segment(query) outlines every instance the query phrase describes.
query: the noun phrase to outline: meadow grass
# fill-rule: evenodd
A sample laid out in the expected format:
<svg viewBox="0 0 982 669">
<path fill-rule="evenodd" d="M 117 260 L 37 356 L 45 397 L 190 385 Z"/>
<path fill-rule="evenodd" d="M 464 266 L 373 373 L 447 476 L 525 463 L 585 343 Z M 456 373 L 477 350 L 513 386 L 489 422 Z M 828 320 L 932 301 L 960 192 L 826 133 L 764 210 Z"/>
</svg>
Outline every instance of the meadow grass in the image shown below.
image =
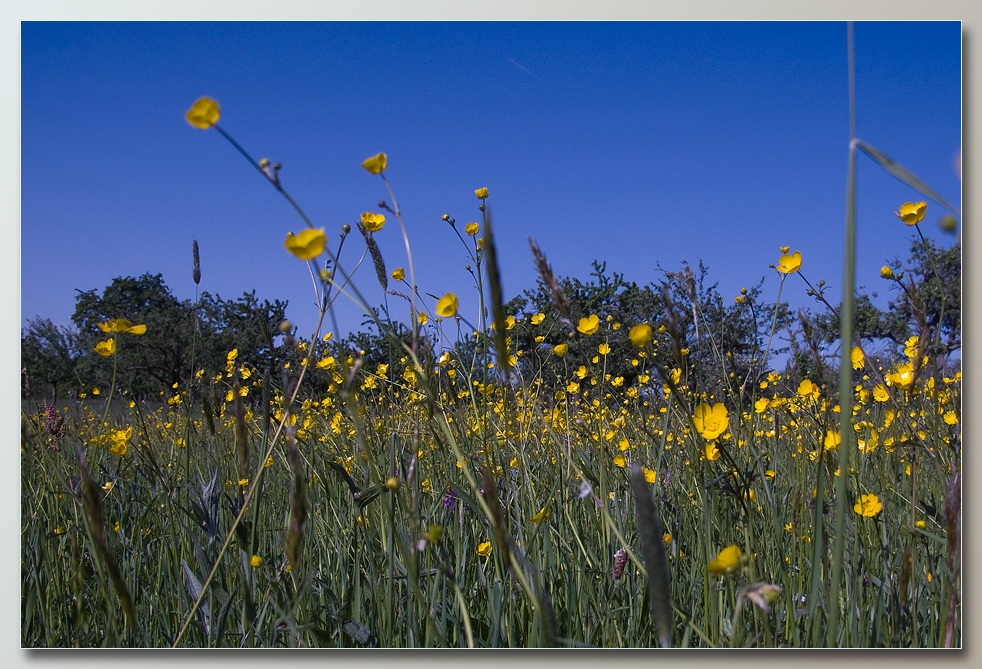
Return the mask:
<svg viewBox="0 0 982 669">
<path fill-rule="evenodd" d="M 554 313 L 505 315 L 487 189 L 477 189 L 483 237 L 451 224 L 472 263 L 481 310 L 476 325 L 458 315 L 455 295 L 429 306 L 415 285 L 410 241 L 380 153 L 363 166 L 383 179 L 390 200 L 379 207 L 397 219 L 406 244 L 413 328 L 401 339 L 386 316 L 374 311 L 340 261 L 341 246 L 332 249 L 278 180 L 278 166 L 252 159 L 217 123 L 218 108 L 205 98 L 188 113 L 193 126 L 218 129 L 294 207 L 310 229 L 287 240 L 287 249 L 308 263 L 321 312 L 312 337 L 296 338 L 287 323 L 284 344 L 303 358 L 272 380 L 229 355 L 225 371 L 189 373 L 160 403 L 76 398 L 63 407 L 25 404 L 22 425 L 22 644 L 31 647 L 175 646 L 190 647 L 957 647 L 961 646 L 960 498 L 960 374 L 932 352 L 925 323 L 916 323 L 902 359 L 875 358 L 862 342 L 842 347 L 838 384 L 765 367 L 780 311 L 762 327 L 772 335 L 744 379 L 727 373 L 708 391 L 673 308 L 687 296 L 666 294 L 664 318 L 635 324 L 589 313 L 577 322 L 542 249 L 531 247 Z M 391 339 L 387 362 L 366 367 L 363 351 L 345 350 L 320 335 L 339 295 L 355 300 Z M 855 152 L 860 150 L 928 197 L 935 195 L 906 171 L 854 137 L 851 143 L 841 341 L 852 342 Z M 607 372 L 614 341 L 630 341 L 637 380 L 629 386 Z M 721 370 L 735 369 L 722 350 L 723 333 L 702 321 L 698 342 Z M 389 277 L 372 235 L 382 223 L 365 217 L 359 228 L 383 290 Z M 802 258 L 785 247 L 775 268 L 782 282 L 798 272 Z M 568 366 L 569 352 L 593 360 L 579 370 Z M 558 335 L 567 343 L 554 346 L 536 343 Z M 133 327 L 107 323 L 120 338 Z"/>
</svg>

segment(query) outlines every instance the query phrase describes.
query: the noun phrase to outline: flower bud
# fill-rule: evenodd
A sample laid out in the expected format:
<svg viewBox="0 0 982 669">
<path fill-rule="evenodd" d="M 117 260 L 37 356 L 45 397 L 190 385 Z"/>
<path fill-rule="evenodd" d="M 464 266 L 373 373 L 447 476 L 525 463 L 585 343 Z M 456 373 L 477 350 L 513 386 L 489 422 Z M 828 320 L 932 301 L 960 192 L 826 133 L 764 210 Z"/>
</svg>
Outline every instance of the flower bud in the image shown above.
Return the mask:
<svg viewBox="0 0 982 669">
<path fill-rule="evenodd" d="M 956 230 L 957 226 L 957 220 L 953 216 L 949 215 L 945 215 L 939 220 L 939 225 L 943 231 L 947 232 L 952 233 Z"/>
<path fill-rule="evenodd" d="M 348 224 L 344 224 L 342 227 L 343 232 L 347 234 L 348 233 L 350 233 L 352 227 Z"/>
<path fill-rule="evenodd" d="M 449 214 L 445 214 L 442 216 L 442 220 L 447 222 L 451 219 L 450 218 Z"/>
<path fill-rule="evenodd" d="M 284 319 L 279 325 L 279 331 L 285 334 L 289 332 L 292 328 L 292 323 L 288 320 Z"/>
</svg>

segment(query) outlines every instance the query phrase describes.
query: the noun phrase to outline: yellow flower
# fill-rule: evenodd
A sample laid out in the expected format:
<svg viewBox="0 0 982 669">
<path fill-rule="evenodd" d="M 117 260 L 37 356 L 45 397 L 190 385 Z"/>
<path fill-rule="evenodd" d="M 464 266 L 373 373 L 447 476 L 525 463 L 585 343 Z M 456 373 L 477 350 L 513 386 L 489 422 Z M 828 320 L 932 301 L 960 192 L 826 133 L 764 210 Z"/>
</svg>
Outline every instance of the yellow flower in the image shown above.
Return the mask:
<svg viewBox="0 0 982 669">
<path fill-rule="evenodd" d="M 539 325 L 544 321 L 545 317 L 545 313 L 537 313 L 531 317 L 531 323 L 534 325 Z"/>
<path fill-rule="evenodd" d="M 837 451 L 840 443 L 841 443 L 841 436 L 839 432 L 828 430 L 824 440 L 824 446 L 826 450 Z"/>
<path fill-rule="evenodd" d="M 486 557 L 490 554 L 492 549 L 491 542 L 487 541 L 479 544 L 477 548 L 477 554 L 482 557 Z"/>
<path fill-rule="evenodd" d="M 569 393 L 573 394 L 579 391 L 579 384 L 573 381 L 569 381 L 567 385 L 566 389 Z"/>
<path fill-rule="evenodd" d="M 796 251 L 792 254 L 784 253 L 780 258 L 777 268 L 779 272 L 786 274 L 797 272 L 800 268 L 802 261 L 801 255 L 799 251 Z"/>
<path fill-rule="evenodd" d="M 801 382 L 797 391 L 802 398 L 806 398 L 817 399 L 820 394 L 820 388 L 810 380 L 806 379 Z"/>
<path fill-rule="evenodd" d="M 599 345 L 598 350 L 601 355 L 606 355 L 606 354 L 610 353 L 611 350 L 608 344 L 604 343 L 604 344 Z"/>
<path fill-rule="evenodd" d="M 882 509 L 882 504 L 874 493 L 867 495 L 861 495 L 854 507 L 854 511 L 858 514 L 865 517 L 872 517 L 878 514 Z"/>
<path fill-rule="evenodd" d="M 728 413 L 725 407 L 722 403 L 718 403 L 711 407 L 706 403 L 701 403 L 694 411 L 693 421 L 697 430 L 704 439 L 711 440 L 715 439 L 727 430 L 728 424 Z"/>
<path fill-rule="evenodd" d="M 761 398 L 756 401 L 754 406 L 756 413 L 761 414 L 765 412 L 769 406 L 769 402 L 767 398 Z"/>
<path fill-rule="evenodd" d="M 917 357 L 919 348 L 919 337 L 915 335 L 906 340 L 904 353 L 908 358 L 912 360 Z"/>
<path fill-rule="evenodd" d="M 885 376 L 886 380 L 892 385 L 905 389 L 910 387 L 913 379 L 913 367 L 910 363 L 899 364 L 895 372 L 888 372 Z"/>
<path fill-rule="evenodd" d="M 510 315 L 506 317 L 506 330 L 510 330 L 514 328 L 516 323 L 515 317 Z"/>
<path fill-rule="evenodd" d="M 368 231 L 373 232 L 380 230 L 384 226 L 385 220 L 385 215 L 366 212 L 361 215 L 361 221 L 363 225 Z"/>
<path fill-rule="evenodd" d="M 894 274 L 892 270 L 889 266 L 883 266 L 880 271 L 880 276 L 885 279 L 894 279 Z"/>
<path fill-rule="evenodd" d="M 625 468 L 627 463 L 626 459 L 623 455 L 619 454 L 613 458 L 613 464 L 621 468 Z"/>
<path fill-rule="evenodd" d="M 953 411 L 948 411 L 943 415 L 943 419 L 946 424 L 953 425 L 957 423 L 958 419 L 956 413 Z"/>
<path fill-rule="evenodd" d="M 479 231 L 479 224 L 475 222 L 470 222 L 466 224 L 465 229 L 466 233 L 471 236 L 476 236 Z"/>
<path fill-rule="evenodd" d="M 915 527 L 922 530 L 926 529 L 926 522 L 923 520 L 917 520 L 915 523 Z"/>
<path fill-rule="evenodd" d="M 220 116 L 220 111 L 218 102 L 207 97 L 202 97 L 193 104 L 192 108 L 187 111 L 186 116 L 188 122 L 193 126 L 200 129 L 208 129 L 218 121 Z"/>
<path fill-rule="evenodd" d="M 372 174 L 379 174 L 385 170 L 387 166 L 387 158 L 385 153 L 381 153 L 367 159 L 361 164 L 365 169 Z"/>
<path fill-rule="evenodd" d="M 263 559 L 257 555 L 253 555 L 250 560 L 250 564 L 252 568 L 257 568 L 261 567 L 263 563 Z"/>
<path fill-rule="evenodd" d="M 862 351 L 859 347 L 853 347 L 851 354 L 851 360 L 853 368 L 857 370 L 862 369 L 864 365 L 864 355 Z"/>
<path fill-rule="evenodd" d="M 664 533 L 662 539 L 663 537 L 663 542 L 666 546 L 670 546 L 672 543 L 672 537 L 670 533 Z"/>
<path fill-rule="evenodd" d="M 288 233 L 285 243 L 287 250 L 292 254 L 302 260 L 309 260 L 317 257 L 323 252 L 326 246 L 326 236 L 323 228 L 309 229 L 303 231 L 298 235 L 294 235 L 292 232 Z"/>
<path fill-rule="evenodd" d="M 765 479 L 768 481 L 773 481 L 776 475 L 776 471 L 772 470 L 769 469 L 765 471 Z"/>
<path fill-rule="evenodd" d="M 530 517 L 531 522 L 540 523 L 543 519 L 547 519 L 550 515 L 550 511 L 545 508 L 543 508 L 531 518 Z"/>
<path fill-rule="evenodd" d="M 638 348 L 642 348 L 652 341 L 652 327 L 648 324 L 644 323 L 633 326 L 629 333 L 629 337 L 633 345 Z"/>
<path fill-rule="evenodd" d="M 452 293 L 448 293 L 437 302 L 436 311 L 438 315 L 444 318 L 448 318 L 454 316 L 458 309 L 458 298 Z"/>
<path fill-rule="evenodd" d="M 916 204 L 908 202 L 900 206 L 900 211 L 894 214 L 899 218 L 908 226 L 913 226 L 924 218 L 927 203 L 923 201 Z"/>
<path fill-rule="evenodd" d="M 733 572 L 739 566 L 740 560 L 743 554 L 739 547 L 735 545 L 730 545 L 719 553 L 717 558 L 711 562 L 707 567 L 708 571 L 714 574 L 721 575 L 725 575 Z"/>
<path fill-rule="evenodd" d="M 562 357 L 566 355 L 568 351 L 568 344 L 564 343 L 558 345 L 553 348 L 553 353 L 559 357 Z"/>
<path fill-rule="evenodd" d="M 405 278 L 405 273 L 403 268 L 398 268 L 391 273 L 392 278 L 396 281 L 401 281 Z"/>
<path fill-rule="evenodd" d="M 417 318 L 418 322 L 422 325 L 424 325 L 428 322 L 429 318 L 427 314 L 423 312 L 419 312 Z"/>
<path fill-rule="evenodd" d="M 108 357 L 113 355 L 116 349 L 115 341 L 112 337 L 106 341 L 97 343 L 94 349 L 100 355 Z"/>
<path fill-rule="evenodd" d="M 126 333 L 141 335 L 146 333 L 146 325 L 132 325 L 128 320 L 122 319 L 114 319 L 104 323 L 98 323 L 97 325 L 103 332 Z"/>
<path fill-rule="evenodd" d="M 487 187 L 483 187 L 475 190 L 475 194 L 478 199 L 488 199 L 488 191 Z"/>
<path fill-rule="evenodd" d="M 721 455 L 714 440 L 706 445 L 704 453 L 706 459 L 710 461 L 714 461 L 719 459 Z"/>
<path fill-rule="evenodd" d="M 890 397 L 888 392 L 883 385 L 878 384 L 874 387 L 873 392 L 873 399 L 879 402 L 884 402 L 888 401 Z"/>
<path fill-rule="evenodd" d="M 108 482 L 102 486 L 102 488 L 107 494 L 111 491 L 114 486 L 114 482 L 110 481 Z"/>
<path fill-rule="evenodd" d="M 589 315 L 591 316 L 581 318 L 577 326 L 577 330 L 583 334 L 588 335 L 594 334 L 599 329 L 599 318 L 595 315 Z"/>
<path fill-rule="evenodd" d="M 128 450 L 127 443 L 132 436 L 132 427 L 129 427 L 125 430 L 115 430 L 110 433 L 110 439 L 113 441 L 109 448 L 111 453 L 120 457 L 125 456 Z"/>
<path fill-rule="evenodd" d="M 655 471 L 651 470 L 646 467 L 641 467 L 646 481 L 652 484 L 656 482 L 657 474 Z M 670 536 L 668 542 L 666 543 L 670 543 Z"/>
</svg>

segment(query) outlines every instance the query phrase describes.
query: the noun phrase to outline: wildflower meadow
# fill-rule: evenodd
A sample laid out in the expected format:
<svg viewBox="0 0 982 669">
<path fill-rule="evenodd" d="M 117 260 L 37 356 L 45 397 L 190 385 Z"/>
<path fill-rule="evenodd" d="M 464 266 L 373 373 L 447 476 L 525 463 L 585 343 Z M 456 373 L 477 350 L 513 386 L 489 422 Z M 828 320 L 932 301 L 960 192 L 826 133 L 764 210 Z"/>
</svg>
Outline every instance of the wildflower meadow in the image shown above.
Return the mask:
<svg viewBox="0 0 982 669">
<path fill-rule="evenodd" d="M 845 287 L 841 296 L 825 290 L 823 261 L 796 250 L 793 231 L 775 241 L 765 283 L 722 296 L 705 266 L 655 270 L 647 287 L 628 282 L 600 261 L 588 282 L 554 273 L 548 239 L 528 239 L 538 285 L 508 300 L 503 293 L 492 183 L 474 183 L 472 211 L 443 216 L 441 229 L 470 273 L 480 309 L 465 314 L 458 295 L 416 283 L 413 228 L 403 217 L 385 151 L 350 167 L 350 179 L 376 179 L 380 198 L 335 229 L 319 223 L 295 200 L 277 162 L 254 156 L 223 123 L 220 102 L 205 96 L 189 106 L 187 133 L 219 133 L 273 198 L 284 198 L 297 217 L 276 252 L 295 256 L 296 281 L 309 283 L 318 318 L 313 332 L 301 332 L 285 317 L 284 304 L 249 298 L 226 302 L 202 292 L 193 303 L 176 301 L 158 276 L 123 279 L 77 297 L 78 356 L 68 365 L 58 354 L 59 333 L 36 322 L 22 338 L 21 527 L 22 645 L 26 647 L 773 648 L 960 648 L 962 639 L 961 500 L 961 258 L 958 208 L 851 130 L 844 247 Z M 883 266 L 879 289 L 891 297 L 883 309 L 855 288 L 855 163 L 859 153 L 911 187 L 909 201 L 895 203 L 896 235 L 910 238 L 910 258 Z M 353 301 L 364 313 L 363 330 L 347 335 L 334 310 L 336 300 Z M 187 270 L 196 287 L 207 286 L 208 265 L 188 238 Z M 384 258 L 375 236 L 401 237 L 406 255 Z M 793 311 L 783 299 L 806 294 L 814 309 Z"/>
</svg>

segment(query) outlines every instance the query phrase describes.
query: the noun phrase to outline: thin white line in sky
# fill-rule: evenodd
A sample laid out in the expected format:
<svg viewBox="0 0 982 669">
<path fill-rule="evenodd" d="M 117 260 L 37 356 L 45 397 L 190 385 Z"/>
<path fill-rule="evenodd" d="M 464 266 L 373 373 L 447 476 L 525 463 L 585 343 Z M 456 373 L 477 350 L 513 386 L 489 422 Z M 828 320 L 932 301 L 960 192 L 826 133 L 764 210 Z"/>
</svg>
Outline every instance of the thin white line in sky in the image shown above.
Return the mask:
<svg viewBox="0 0 982 669">
<path fill-rule="evenodd" d="M 529 74 L 534 77 L 539 78 L 539 77 L 523 66 L 518 63 L 514 60 L 512 58 L 508 57 L 507 59 L 513 64 L 523 70 Z"/>
</svg>

